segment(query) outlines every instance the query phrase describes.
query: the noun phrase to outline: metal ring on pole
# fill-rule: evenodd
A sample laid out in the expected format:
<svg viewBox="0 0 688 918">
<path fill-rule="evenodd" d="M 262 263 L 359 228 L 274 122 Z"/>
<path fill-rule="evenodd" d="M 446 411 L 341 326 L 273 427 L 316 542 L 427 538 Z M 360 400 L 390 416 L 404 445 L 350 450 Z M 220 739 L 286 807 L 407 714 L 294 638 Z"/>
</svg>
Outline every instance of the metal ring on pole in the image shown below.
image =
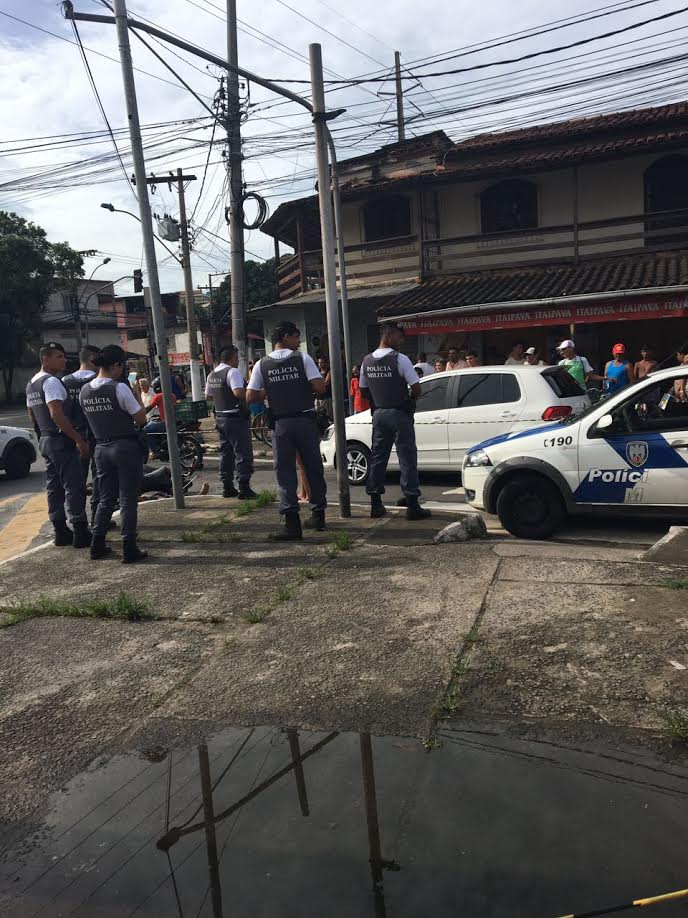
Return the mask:
<svg viewBox="0 0 688 918">
<path fill-rule="evenodd" d="M 242 220 L 244 229 L 249 231 L 259 229 L 267 219 L 269 211 L 267 203 L 263 197 L 256 192 L 245 192 L 242 197 L 242 216 L 245 203 L 249 200 L 254 200 L 257 204 L 258 208 L 258 212 L 255 219 L 251 223 L 247 223 L 245 219 Z"/>
</svg>

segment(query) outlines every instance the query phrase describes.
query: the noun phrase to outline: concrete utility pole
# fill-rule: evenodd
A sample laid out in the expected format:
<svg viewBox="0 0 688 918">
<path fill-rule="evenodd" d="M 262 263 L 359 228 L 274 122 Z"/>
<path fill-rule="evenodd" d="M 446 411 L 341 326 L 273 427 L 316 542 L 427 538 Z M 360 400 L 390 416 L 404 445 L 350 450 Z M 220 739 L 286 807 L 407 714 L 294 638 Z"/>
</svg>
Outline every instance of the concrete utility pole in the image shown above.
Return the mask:
<svg viewBox="0 0 688 918">
<path fill-rule="evenodd" d="M 193 283 L 191 270 L 190 253 L 184 189 L 184 181 L 196 180 L 194 175 L 183 175 L 182 169 L 177 169 L 177 183 L 179 199 L 182 251 L 189 346 L 192 399 L 197 402 L 204 398 L 204 392 L 201 375 Z"/>
<path fill-rule="evenodd" d="M 316 157 L 319 198 L 326 308 L 333 396 L 333 406 L 340 516 L 351 517 L 350 495 L 347 468 L 348 462 L 346 445 L 344 403 L 344 383 L 342 371 L 341 346 L 335 261 L 333 216 L 328 157 L 327 120 L 328 116 L 325 105 L 321 45 L 311 43 L 309 50 L 313 113 L 316 142 Z"/>
<path fill-rule="evenodd" d="M 230 193 L 229 231 L 230 243 L 230 292 L 233 343 L 239 353 L 239 368 L 244 375 L 247 370 L 247 339 L 244 276 L 243 180 L 242 173 L 241 120 L 239 89 L 237 23 L 236 0 L 227 0 L 227 61 L 229 66 L 227 73 L 227 124 L 229 187 Z"/>
<path fill-rule="evenodd" d="M 190 367 L 192 399 L 198 401 L 204 399 L 204 389 L 202 384 L 193 286 L 190 257 L 190 251 L 184 189 L 184 182 L 196 180 L 196 175 L 183 175 L 183 170 L 177 168 L 176 181 L 179 199 L 181 240 L 182 254 L 181 263 L 184 275 L 186 312 L 189 343 Z M 171 187 L 173 180 L 169 177 L 159 177 L 152 175 L 146 179 L 148 185 L 157 185 L 165 182 Z"/>
<path fill-rule="evenodd" d="M 175 507 L 180 510 L 185 506 L 182 474 L 179 456 L 176 420 L 173 404 L 164 320 L 162 308 L 150 204 L 146 180 L 144 156 L 129 39 L 126 0 L 114 0 L 114 9 L 132 153 L 136 183 L 152 313 L 166 422 L 166 429 Z"/>
<path fill-rule="evenodd" d="M 396 90 L 397 120 L 398 141 L 405 141 L 405 126 L 404 117 L 403 94 L 401 75 L 401 65 L 400 52 L 395 51 L 395 68 Z"/>
</svg>

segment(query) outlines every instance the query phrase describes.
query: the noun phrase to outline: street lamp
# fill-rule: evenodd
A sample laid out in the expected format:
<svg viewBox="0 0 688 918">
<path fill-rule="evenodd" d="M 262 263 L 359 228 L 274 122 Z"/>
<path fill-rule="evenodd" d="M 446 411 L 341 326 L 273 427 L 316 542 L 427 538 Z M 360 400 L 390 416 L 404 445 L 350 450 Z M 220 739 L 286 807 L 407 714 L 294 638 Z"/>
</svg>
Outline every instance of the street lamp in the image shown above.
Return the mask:
<svg viewBox="0 0 688 918">
<path fill-rule="evenodd" d="M 134 213 L 124 209 L 116 208 L 112 203 L 102 202 L 100 207 L 114 213 L 114 212 L 127 214 L 135 219 L 140 223 L 141 223 L 140 217 L 135 214 Z M 173 250 L 168 247 L 165 243 L 157 234 L 153 233 L 155 239 L 157 239 L 164 248 L 181 264 L 183 264 L 183 259 L 178 256 Z"/>
<path fill-rule="evenodd" d="M 111 262 L 111 257 L 107 256 L 94 268 L 86 282 L 85 288 L 83 293 L 77 304 L 77 320 L 79 324 L 79 339 L 81 336 L 81 306 L 83 305 L 85 323 L 85 332 L 86 344 L 88 344 L 89 338 L 88 307 L 89 299 L 95 294 L 95 290 L 87 294 L 87 289 L 88 285 L 99 268 Z M 86 295 L 84 300 L 85 293 Z"/>
</svg>

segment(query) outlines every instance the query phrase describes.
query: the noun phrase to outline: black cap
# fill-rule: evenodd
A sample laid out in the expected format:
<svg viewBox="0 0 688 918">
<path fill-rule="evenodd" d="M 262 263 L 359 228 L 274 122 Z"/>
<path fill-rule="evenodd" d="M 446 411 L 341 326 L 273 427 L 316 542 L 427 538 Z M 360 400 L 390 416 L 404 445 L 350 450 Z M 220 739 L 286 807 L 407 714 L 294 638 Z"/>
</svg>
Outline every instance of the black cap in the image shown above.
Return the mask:
<svg viewBox="0 0 688 918">
<path fill-rule="evenodd" d="M 65 354 L 65 350 L 62 344 L 55 342 L 47 342 L 41 346 L 39 353 L 39 357 L 43 358 L 49 356 L 51 353 L 58 352 Z"/>
</svg>

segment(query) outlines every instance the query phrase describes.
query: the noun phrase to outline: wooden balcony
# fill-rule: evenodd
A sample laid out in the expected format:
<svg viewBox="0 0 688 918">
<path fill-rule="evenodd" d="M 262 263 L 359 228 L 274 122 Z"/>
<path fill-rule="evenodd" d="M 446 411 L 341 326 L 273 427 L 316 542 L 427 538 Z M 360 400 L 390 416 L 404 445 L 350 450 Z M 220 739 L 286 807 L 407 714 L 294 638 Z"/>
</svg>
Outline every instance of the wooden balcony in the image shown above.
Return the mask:
<svg viewBox="0 0 688 918">
<path fill-rule="evenodd" d="M 420 277 L 430 277 L 546 263 L 577 262 L 585 258 L 632 254 L 650 251 L 688 248 L 688 209 L 637 214 L 610 219 L 540 227 L 495 234 L 476 234 L 419 241 L 418 235 L 405 236 L 345 247 L 348 287 L 404 281 Z M 281 261 L 278 271 L 280 300 L 323 287 L 322 251 L 314 250 L 295 254 Z"/>
</svg>

